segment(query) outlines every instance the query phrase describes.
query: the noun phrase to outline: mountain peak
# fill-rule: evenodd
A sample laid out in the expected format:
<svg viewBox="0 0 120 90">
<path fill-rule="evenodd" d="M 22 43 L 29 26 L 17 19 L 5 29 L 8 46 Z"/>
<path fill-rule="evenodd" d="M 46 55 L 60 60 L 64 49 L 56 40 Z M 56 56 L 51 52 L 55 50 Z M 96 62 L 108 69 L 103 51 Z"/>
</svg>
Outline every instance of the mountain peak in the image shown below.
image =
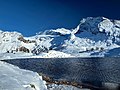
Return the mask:
<svg viewBox="0 0 120 90">
<path fill-rule="evenodd" d="M 102 33 L 106 33 L 108 35 L 114 35 L 114 33 L 118 31 L 119 28 L 120 30 L 119 26 L 120 28 L 120 21 L 118 20 L 113 20 L 103 17 L 89 17 L 82 19 L 80 22 L 80 23 L 75 30 L 77 31 L 73 31 L 77 33 L 77 34 L 82 32 L 85 31 L 90 32 L 94 34 Z"/>
<path fill-rule="evenodd" d="M 31 37 L 23 37 L 22 34 L 15 32 L 6 32 L 0 31 L 0 53 L 10 53 L 14 51 L 16 53 L 21 53 L 18 55 L 26 55 L 23 53 L 28 53 L 28 55 L 46 55 L 42 53 L 47 53 L 49 59 L 50 55 L 51 52 L 49 51 L 54 51 L 55 49 L 56 54 L 58 54 L 57 52 L 62 52 L 62 53 L 58 53 L 63 55 L 63 53 L 71 55 L 72 56 L 77 56 L 79 57 L 95 55 L 94 53 L 98 52 L 100 54 L 102 53 L 103 57 L 105 55 L 104 53 L 115 48 L 116 48 L 120 47 L 120 21 L 118 20 L 113 20 L 103 17 L 88 17 L 81 20 L 79 25 L 74 29 L 68 30 L 70 29 L 61 28 L 48 30 L 38 34 L 38 35 Z M 58 56 L 60 56 L 59 55 L 55 55 Z M 14 56 L 16 55 L 11 55 Z M 66 54 L 65 56 L 67 56 Z"/>
</svg>

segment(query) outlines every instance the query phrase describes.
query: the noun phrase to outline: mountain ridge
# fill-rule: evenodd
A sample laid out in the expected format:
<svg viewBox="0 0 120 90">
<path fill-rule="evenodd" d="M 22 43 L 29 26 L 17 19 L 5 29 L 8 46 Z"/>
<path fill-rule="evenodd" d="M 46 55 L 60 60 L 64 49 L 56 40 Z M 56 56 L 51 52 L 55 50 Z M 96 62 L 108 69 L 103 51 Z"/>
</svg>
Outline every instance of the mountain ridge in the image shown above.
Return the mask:
<svg viewBox="0 0 120 90">
<path fill-rule="evenodd" d="M 6 32 L 0 31 L 0 53 L 7 53 L 12 53 L 16 54 L 21 53 L 26 56 L 26 54 L 29 56 L 37 56 L 37 57 L 42 55 L 44 58 L 44 54 L 48 56 L 48 59 L 51 55 L 55 56 L 54 55 L 49 53 L 51 51 L 55 51 L 57 55 L 57 51 L 62 53 L 60 56 L 60 53 L 56 57 L 61 56 L 62 57 L 64 53 L 66 55 L 63 57 L 71 57 L 69 56 L 78 57 L 103 57 L 108 56 L 108 54 L 106 55 L 107 52 L 112 51 L 112 49 L 114 49 L 119 48 L 116 50 L 119 50 L 120 44 L 120 21 L 118 20 L 113 20 L 103 17 L 88 17 L 81 20 L 79 25 L 74 29 L 69 30 L 64 28 L 61 28 L 54 30 L 55 29 L 47 30 L 36 35 L 31 37 L 25 37 L 21 34 L 17 32 Z M 119 56 L 118 54 L 115 55 Z"/>
</svg>

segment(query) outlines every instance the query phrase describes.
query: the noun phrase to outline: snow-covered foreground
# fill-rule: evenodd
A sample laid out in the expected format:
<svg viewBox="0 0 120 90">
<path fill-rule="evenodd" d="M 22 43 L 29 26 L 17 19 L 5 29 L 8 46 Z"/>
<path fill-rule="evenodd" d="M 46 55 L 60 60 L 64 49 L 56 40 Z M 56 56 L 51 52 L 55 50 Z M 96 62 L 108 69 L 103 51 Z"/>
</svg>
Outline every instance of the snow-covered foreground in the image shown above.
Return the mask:
<svg viewBox="0 0 120 90">
<path fill-rule="evenodd" d="M 20 69 L 17 67 L 4 62 L 1 62 L 0 60 L 0 90 L 47 90 L 45 83 L 45 81 L 43 81 L 41 76 L 40 76 L 36 73 L 31 71 Z"/>
</svg>

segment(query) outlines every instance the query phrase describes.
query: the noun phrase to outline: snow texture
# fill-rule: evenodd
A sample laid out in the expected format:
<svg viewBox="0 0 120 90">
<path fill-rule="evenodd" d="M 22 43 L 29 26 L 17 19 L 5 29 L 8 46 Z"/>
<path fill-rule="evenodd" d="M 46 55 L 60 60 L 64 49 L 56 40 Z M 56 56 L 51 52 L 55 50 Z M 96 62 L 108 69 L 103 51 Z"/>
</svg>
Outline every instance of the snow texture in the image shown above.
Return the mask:
<svg viewBox="0 0 120 90">
<path fill-rule="evenodd" d="M 45 84 L 45 81 L 43 81 L 41 76 L 40 76 L 36 73 L 31 71 L 20 69 L 17 67 L 4 62 L 1 62 L 0 60 L 0 90 L 47 90 L 47 88 Z"/>
</svg>

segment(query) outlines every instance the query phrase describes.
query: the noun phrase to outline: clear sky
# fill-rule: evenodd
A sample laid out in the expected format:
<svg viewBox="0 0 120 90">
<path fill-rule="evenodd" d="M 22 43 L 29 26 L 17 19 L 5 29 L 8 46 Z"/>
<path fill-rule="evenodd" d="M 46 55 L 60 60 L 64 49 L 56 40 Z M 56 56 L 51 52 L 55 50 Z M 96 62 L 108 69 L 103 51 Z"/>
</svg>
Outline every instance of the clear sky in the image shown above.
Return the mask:
<svg viewBox="0 0 120 90">
<path fill-rule="evenodd" d="M 70 28 L 75 28 L 79 23 L 81 19 L 87 17 L 91 16 L 93 17 L 102 16 L 113 19 L 120 19 L 120 0 L 0 0 L 0 29 L 8 31 L 16 31 L 21 32 L 24 36 L 28 36 L 35 35 L 37 32 L 50 29 L 54 29 L 62 27 L 65 28 L 72 29 Z"/>
</svg>

